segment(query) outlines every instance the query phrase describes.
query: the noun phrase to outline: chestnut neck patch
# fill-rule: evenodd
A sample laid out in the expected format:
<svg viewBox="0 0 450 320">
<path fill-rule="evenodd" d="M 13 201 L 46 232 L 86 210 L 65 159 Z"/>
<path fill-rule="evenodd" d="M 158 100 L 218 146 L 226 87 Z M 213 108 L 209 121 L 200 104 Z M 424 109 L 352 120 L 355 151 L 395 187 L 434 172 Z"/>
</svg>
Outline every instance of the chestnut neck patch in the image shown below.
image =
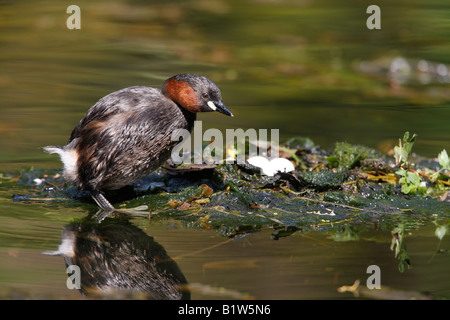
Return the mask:
<svg viewBox="0 0 450 320">
<path fill-rule="evenodd" d="M 169 79 L 165 85 L 165 93 L 167 97 L 175 102 L 180 106 L 189 111 L 195 113 L 200 111 L 200 104 L 197 98 L 197 94 L 187 82 L 182 81 L 175 79 Z"/>
</svg>

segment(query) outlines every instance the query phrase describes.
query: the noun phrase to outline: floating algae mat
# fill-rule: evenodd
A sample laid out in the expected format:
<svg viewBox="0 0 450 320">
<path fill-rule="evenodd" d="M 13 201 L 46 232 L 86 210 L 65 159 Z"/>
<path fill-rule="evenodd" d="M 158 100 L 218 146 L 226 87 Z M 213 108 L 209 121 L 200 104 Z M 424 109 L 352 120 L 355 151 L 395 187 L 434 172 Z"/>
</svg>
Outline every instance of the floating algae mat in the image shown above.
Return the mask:
<svg viewBox="0 0 450 320">
<path fill-rule="evenodd" d="M 307 232 L 311 230 L 344 230 L 356 225 L 373 224 L 390 230 L 400 222 L 414 226 L 424 220 L 448 220 L 450 215 L 449 174 L 441 155 L 439 159 L 421 159 L 411 154 L 412 140 L 406 135 L 393 155 L 384 155 L 366 147 L 340 143 L 331 151 L 323 150 L 308 139 L 293 138 L 280 149 L 281 156 L 288 158 L 295 164 L 296 171 L 279 173 L 271 177 L 261 175 L 259 168 L 249 165 L 198 165 L 161 168 L 149 176 L 126 188 L 108 193 L 107 197 L 112 200 L 115 206 L 122 209 L 147 206 L 148 210 L 142 211 L 137 215 L 152 219 L 174 219 L 182 221 L 186 227 L 214 229 L 225 236 L 234 236 L 257 231 L 264 227 L 274 228 L 273 238 L 277 239 L 298 232 Z M 1 174 L 0 197 L 4 200 L 14 202 L 28 202 L 50 206 L 87 206 L 92 213 L 97 209 L 88 194 L 79 192 L 66 183 L 58 170 L 47 171 L 32 169 L 18 173 L 5 173 Z M 419 176 L 420 183 L 415 193 L 405 193 L 406 179 L 402 182 L 399 167 Z M 402 160 L 398 156 L 405 148 Z M 425 180 L 433 174 L 435 179 Z M 410 166 L 403 166 L 399 161 Z"/>
</svg>

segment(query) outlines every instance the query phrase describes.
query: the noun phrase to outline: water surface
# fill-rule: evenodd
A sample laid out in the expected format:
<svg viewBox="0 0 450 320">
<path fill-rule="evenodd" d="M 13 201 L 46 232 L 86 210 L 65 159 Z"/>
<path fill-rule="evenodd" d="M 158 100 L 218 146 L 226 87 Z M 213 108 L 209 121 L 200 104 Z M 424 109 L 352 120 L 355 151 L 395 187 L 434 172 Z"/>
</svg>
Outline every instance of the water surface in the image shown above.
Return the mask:
<svg viewBox="0 0 450 320">
<path fill-rule="evenodd" d="M 294 136 L 307 136 L 323 147 L 330 148 L 338 140 L 387 150 L 407 131 L 419 134 L 414 151 L 433 158 L 444 148 L 450 151 L 450 98 L 445 70 L 450 65 L 449 24 L 450 5 L 443 0 L 423 1 L 378 2 L 382 12 L 382 30 L 371 31 L 366 28 L 366 5 L 357 1 L 338 3 L 331 1 L 215 1 L 95 1 L 78 1 L 82 14 L 81 30 L 67 30 L 66 4 L 58 1 L 34 1 L 4 2 L 0 7 L 0 171 L 4 174 L 31 168 L 54 169 L 62 167 L 58 159 L 41 152 L 44 145 L 64 145 L 72 129 L 88 108 L 103 96 L 118 89 L 134 85 L 160 86 L 165 79 L 177 73 L 200 73 L 208 76 L 221 87 L 225 103 L 236 116 L 232 119 L 215 114 L 200 115 L 204 128 L 278 128 L 282 141 Z M 351 293 L 338 293 L 337 288 L 359 279 L 365 284 L 367 266 L 380 265 L 383 286 L 392 288 L 384 298 L 395 298 L 399 290 L 415 293 L 428 292 L 437 297 L 450 298 L 448 234 L 440 240 L 435 234 L 437 225 L 445 225 L 450 209 L 444 210 L 408 229 L 404 239 L 413 268 L 400 272 L 397 259 L 391 249 L 392 232 L 403 220 L 393 221 L 391 230 L 379 230 L 376 225 L 364 225 L 356 232 L 343 229 L 341 236 L 321 229 L 274 240 L 269 227 L 241 238 L 229 239 L 214 231 L 191 228 L 175 220 L 134 218 L 130 222 L 161 245 L 174 260 L 192 288 L 191 298 L 322 299 L 354 299 Z M 83 219 L 95 209 L 91 205 L 69 201 L 41 203 L 12 202 L 13 194 L 24 190 L 3 190 L 0 199 L 0 296 L 8 298 L 82 298 L 78 292 L 67 288 L 64 258 L 41 253 L 58 249 L 64 228 L 75 220 Z M 441 68 L 440 75 L 435 68 L 416 73 L 420 60 Z M 405 62 L 408 67 L 392 75 L 388 72 L 395 61 Z"/>
</svg>

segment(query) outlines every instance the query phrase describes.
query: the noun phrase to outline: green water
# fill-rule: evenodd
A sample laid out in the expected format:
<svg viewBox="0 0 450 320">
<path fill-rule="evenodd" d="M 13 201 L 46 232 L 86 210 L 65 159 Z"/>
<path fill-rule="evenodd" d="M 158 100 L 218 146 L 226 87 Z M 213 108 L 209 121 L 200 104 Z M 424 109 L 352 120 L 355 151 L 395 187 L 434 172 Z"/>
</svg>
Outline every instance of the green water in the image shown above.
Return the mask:
<svg viewBox="0 0 450 320">
<path fill-rule="evenodd" d="M 56 1 L 37 1 L 3 2 L 0 6 L 0 173 L 9 173 L 30 168 L 53 169 L 62 167 L 58 159 L 42 152 L 42 146 L 64 144 L 74 126 L 90 106 L 103 96 L 118 89 L 134 85 L 160 86 L 165 79 L 177 73 L 200 73 L 209 77 L 219 85 L 226 105 L 235 114 L 234 119 L 212 114 L 199 115 L 204 128 L 278 128 L 282 141 L 294 136 L 307 136 L 323 147 L 331 148 L 337 140 L 378 148 L 395 145 L 405 130 L 419 134 L 413 150 L 425 156 L 434 157 L 443 149 L 450 150 L 450 96 L 444 68 L 450 65 L 450 5 L 444 1 L 378 1 L 381 11 L 381 30 L 367 30 L 366 4 L 355 0 L 338 3 L 331 1 L 214 1 L 77 1 L 81 11 L 81 30 L 67 30 L 67 3 Z M 434 222 L 445 225 L 450 209 L 444 206 L 435 215 L 408 229 L 405 240 L 412 267 L 400 273 L 397 260 L 390 248 L 393 230 L 401 221 L 393 221 L 391 230 L 378 229 L 376 224 L 367 225 L 345 237 L 345 227 L 339 237 L 322 229 L 304 234 L 300 232 L 276 241 L 271 236 L 274 230 L 268 227 L 242 238 L 230 240 L 214 231 L 191 228 L 175 220 L 134 218 L 130 222 L 161 245 L 176 262 L 189 283 L 197 285 L 190 295 L 194 299 L 209 298 L 304 299 L 353 298 L 353 294 L 336 292 L 338 287 L 352 284 L 358 278 L 365 285 L 367 266 L 374 264 L 380 266 L 383 286 L 393 288 L 385 293 L 385 298 L 393 298 L 401 290 L 412 292 L 429 292 L 437 297 L 450 298 L 448 235 L 439 240 Z M 61 242 L 61 232 L 75 219 L 82 219 L 95 209 L 90 205 L 70 202 L 13 202 L 13 193 L 30 193 L 33 186 L 30 181 L 30 189 L 0 189 L 0 296 L 7 298 L 82 298 L 78 292 L 67 288 L 65 266 L 63 257 L 43 255 L 44 251 L 56 250 Z M 431 80 L 425 83 L 411 70 L 400 81 L 393 81 L 386 70 L 399 56 L 414 69 L 421 59 L 439 67 L 442 74 L 439 79 L 436 70 L 424 72 Z"/>
</svg>

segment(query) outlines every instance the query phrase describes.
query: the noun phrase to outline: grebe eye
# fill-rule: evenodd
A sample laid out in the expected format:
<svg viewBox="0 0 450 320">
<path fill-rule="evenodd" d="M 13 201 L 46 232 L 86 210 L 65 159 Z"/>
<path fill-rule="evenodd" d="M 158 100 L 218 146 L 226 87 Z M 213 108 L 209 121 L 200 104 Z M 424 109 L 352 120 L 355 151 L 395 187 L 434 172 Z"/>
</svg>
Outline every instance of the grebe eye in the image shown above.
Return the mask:
<svg viewBox="0 0 450 320">
<path fill-rule="evenodd" d="M 203 93 L 202 96 L 202 98 L 207 99 L 209 99 L 209 97 L 208 93 Z"/>
</svg>

